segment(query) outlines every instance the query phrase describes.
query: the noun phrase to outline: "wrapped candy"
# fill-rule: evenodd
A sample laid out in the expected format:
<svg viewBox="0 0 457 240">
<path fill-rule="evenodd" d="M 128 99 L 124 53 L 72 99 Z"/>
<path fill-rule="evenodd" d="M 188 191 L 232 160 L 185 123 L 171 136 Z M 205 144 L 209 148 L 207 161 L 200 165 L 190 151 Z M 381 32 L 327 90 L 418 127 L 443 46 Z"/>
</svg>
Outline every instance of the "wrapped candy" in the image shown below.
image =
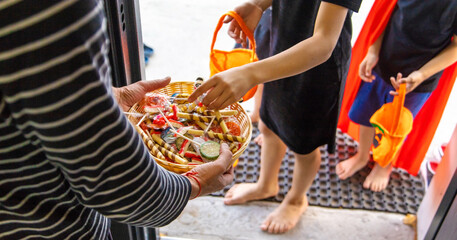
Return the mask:
<svg viewBox="0 0 457 240">
<path fill-rule="evenodd" d="M 177 136 L 172 132 L 170 127 L 166 128 L 161 134 L 161 137 L 166 143 L 171 144 L 175 142 L 177 138 Z"/>
<path fill-rule="evenodd" d="M 166 109 L 170 104 L 168 101 L 167 96 L 163 94 L 155 93 L 147 93 L 141 104 L 144 106 L 144 110 L 145 112 L 154 114 L 159 112 L 158 108 Z"/>
<path fill-rule="evenodd" d="M 223 142 L 227 142 L 230 146 L 231 152 L 236 152 L 247 139 L 240 135 L 240 128 L 238 119 L 232 116 L 238 114 L 238 110 L 225 109 L 218 111 L 208 110 L 200 103 L 204 96 L 199 98 L 193 103 L 187 102 L 188 94 L 183 94 L 176 92 L 170 97 L 160 93 L 148 93 L 144 99 L 137 104 L 144 109 L 145 114 L 134 116 L 140 121 L 136 122 L 137 127 L 152 153 L 157 158 L 175 163 L 189 165 L 196 165 L 215 160 L 219 156 L 220 146 Z M 199 78 L 194 85 L 195 89 L 203 83 L 203 79 Z"/>
</svg>

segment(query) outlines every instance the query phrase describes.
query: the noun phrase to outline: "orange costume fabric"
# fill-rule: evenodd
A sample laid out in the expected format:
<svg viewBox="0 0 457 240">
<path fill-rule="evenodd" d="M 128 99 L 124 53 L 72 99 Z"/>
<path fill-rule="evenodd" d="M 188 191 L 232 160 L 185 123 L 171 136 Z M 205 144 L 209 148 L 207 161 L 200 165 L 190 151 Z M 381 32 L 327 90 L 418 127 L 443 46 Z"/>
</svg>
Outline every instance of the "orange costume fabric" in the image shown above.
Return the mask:
<svg viewBox="0 0 457 240">
<path fill-rule="evenodd" d="M 397 157 L 393 162 L 394 167 L 401 168 L 416 176 L 420 170 L 420 166 L 427 152 L 441 118 L 443 112 L 457 76 L 457 63 L 454 63 L 443 72 L 438 85 L 415 118 L 413 125 L 413 129 L 406 139 Z M 338 126 L 343 132 L 347 133 L 353 138 L 358 141 L 359 135 L 359 126 L 351 121 L 348 116 L 349 111 L 356 96 L 360 85 L 361 80 L 358 74 L 358 69 L 360 64 L 366 55 L 368 49 L 376 40 L 384 30 L 396 5 L 396 1 L 380 0 L 376 0 L 373 5 L 357 39 L 353 47 L 351 62 L 348 74 L 339 119 Z"/>
</svg>

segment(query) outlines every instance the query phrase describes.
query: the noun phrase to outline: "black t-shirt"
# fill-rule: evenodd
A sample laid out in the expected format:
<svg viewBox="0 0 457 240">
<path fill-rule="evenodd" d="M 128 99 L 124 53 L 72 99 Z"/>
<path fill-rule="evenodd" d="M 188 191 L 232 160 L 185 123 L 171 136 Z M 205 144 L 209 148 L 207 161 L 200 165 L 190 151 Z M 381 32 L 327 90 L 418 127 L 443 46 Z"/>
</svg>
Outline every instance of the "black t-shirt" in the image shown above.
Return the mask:
<svg viewBox="0 0 457 240">
<path fill-rule="evenodd" d="M 351 13 L 359 9 L 361 0 L 327 0 L 327 2 L 345 7 L 349 9 L 344 25 L 337 43 L 331 57 L 325 62 L 307 71 L 297 75 L 264 84 L 264 88 L 260 113 L 261 118 L 268 128 L 281 138 L 290 150 L 300 154 L 307 154 L 322 145 L 328 144 L 329 151 L 333 152 L 338 114 L 340 103 L 340 91 L 349 63 L 351 48 Z M 322 0 L 274 0 L 272 6 L 272 16 L 270 36 L 270 55 L 275 55 L 312 36 L 314 31 L 315 20 Z"/>
<path fill-rule="evenodd" d="M 396 76 L 399 71 L 405 76 L 420 68 L 428 62 L 450 44 L 452 36 L 457 33 L 457 0 L 399 0 L 388 24 L 384 32 L 384 37 L 380 51 L 379 60 L 375 70 L 384 80 L 390 84 L 390 76 Z M 434 90 L 442 73 L 442 71 L 426 80 L 413 91 L 415 92 L 430 92 Z"/>
</svg>

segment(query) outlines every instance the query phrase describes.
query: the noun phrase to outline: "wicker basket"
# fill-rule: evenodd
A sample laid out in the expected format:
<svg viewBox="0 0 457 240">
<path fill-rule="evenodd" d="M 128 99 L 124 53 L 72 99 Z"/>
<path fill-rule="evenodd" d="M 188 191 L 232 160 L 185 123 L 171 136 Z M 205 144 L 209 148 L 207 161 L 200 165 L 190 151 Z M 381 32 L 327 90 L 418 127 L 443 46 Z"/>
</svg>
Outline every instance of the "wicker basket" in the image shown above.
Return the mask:
<svg viewBox="0 0 457 240">
<path fill-rule="evenodd" d="M 252 124 L 250 118 L 240 104 L 236 103 L 230 105 L 229 109 L 235 110 L 239 113 L 233 116 L 238 120 L 240 126 L 241 132 L 240 136 L 245 137 L 246 140 L 241 146 L 233 155 L 232 160 L 232 164 L 237 159 L 238 159 L 248 146 L 251 139 L 252 131 Z M 170 96 L 174 93 L 178 93 L 191 94 L 194 88 L 194 82 L 173 82 L 165 87 L 152 92 L 161 93 Z M 189 171 L 198 165 L 190 165 L 174 163 L 154 157 L 157 163 L 166 169 L 173 172 L 178 173 L 183 173 Z M 143 107 L 136 104 L 128 111 L 134 113 L 144 113 Z M 136 125 L 140 119 L 129 114 L 128 118 L 132 124 Z M 151 139 L 143 139 L 145 142 Z"/>
</svg>

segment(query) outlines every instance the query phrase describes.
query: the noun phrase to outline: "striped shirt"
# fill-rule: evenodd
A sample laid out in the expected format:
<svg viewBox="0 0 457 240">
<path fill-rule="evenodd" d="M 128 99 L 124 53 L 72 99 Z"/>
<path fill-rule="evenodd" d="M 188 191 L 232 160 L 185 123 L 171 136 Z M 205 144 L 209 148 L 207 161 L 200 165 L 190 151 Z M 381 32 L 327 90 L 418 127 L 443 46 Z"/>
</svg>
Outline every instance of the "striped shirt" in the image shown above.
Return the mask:
<svg viewBox="0 0 457 240">
<path fill-rule="evenodd" d="M 91 0 L 40 1 L 34 0 L 2 0 L 0 4 L 0 239 L 106 239 L 109 229 L 109 219 L 141 226 L 162 226 L 168 224 L 180 214 L 189 199 L 191 187 L 187 178 L 166 171 L 153 161 L 140 138 L 121 111 L 111 93 L 111 73 L 108 55 L 109 45 L 103 1 Z"/>
</svg>

